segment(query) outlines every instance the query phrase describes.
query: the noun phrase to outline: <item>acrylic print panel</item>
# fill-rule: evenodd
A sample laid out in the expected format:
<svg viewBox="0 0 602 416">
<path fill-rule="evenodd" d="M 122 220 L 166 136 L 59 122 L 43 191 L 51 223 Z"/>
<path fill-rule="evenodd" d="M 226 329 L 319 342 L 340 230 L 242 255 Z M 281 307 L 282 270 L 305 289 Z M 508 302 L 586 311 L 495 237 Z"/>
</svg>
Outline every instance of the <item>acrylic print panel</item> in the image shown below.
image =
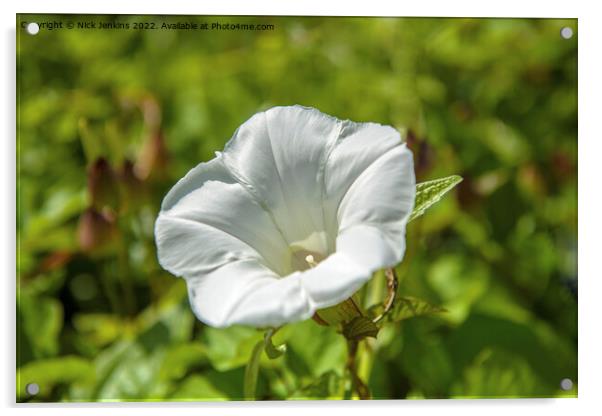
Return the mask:
<svg viewBox="0 0 602 416">
<path fill-rule="evenodd" d="M 18 254 L 17 311 L 17 402 L 160 401 L 577 397 L 577 21 L 573 19 L 520 19 L 56 15 L 17 15 Z"/>
</svg>

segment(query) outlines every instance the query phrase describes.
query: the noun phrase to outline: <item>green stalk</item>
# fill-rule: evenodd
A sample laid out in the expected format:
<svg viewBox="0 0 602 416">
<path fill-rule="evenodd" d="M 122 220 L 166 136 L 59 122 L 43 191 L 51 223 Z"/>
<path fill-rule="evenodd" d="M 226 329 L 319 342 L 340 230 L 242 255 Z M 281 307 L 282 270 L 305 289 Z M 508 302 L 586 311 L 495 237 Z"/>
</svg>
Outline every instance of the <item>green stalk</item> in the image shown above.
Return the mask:
<svg viewBox="0 0 602 416">
<path fill-rule="evenodd" d="M 249 361 L 245 369 L 243 392 L 245 400 L 256 400 L 256 389 L 258 377 L 261 354 L 264 348 L 264 340 L 258 342 L 255 346 L 253 350 Z"/>
<path fill-rule="evenodd" d="M 351 379 L 351 392 L 346 391 L 344 397 L 346 399 L 351 399 L 354 391 L 356 393 L 360 400 L 366 400 L 371 398 L 371 394 L 369 388 L 362 380 L 358 374 L 357 363 L 357 355 L 359 343 L 358 341 L 348 340 L 347 344 L 348 346 L 348 356 L 346 364 L 346 369 Z"/>
</svg>

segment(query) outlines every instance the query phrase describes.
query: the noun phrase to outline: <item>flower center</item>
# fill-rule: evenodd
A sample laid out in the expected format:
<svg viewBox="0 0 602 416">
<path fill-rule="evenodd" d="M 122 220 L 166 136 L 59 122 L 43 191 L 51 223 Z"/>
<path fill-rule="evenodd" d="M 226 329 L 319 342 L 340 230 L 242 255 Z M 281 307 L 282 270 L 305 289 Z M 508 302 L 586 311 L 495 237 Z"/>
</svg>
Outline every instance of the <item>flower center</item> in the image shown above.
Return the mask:
<svg viewBox="0 0 602 416">
<path fill-rule="evenodd" d="M 315 260 L 314 256 L 311 254 L 310 254 L 305 257 L 305 261 L 306 261 L 310 268 L 316 267 L 318 263 Z"/>
<path fill-rule="evenodd" d="M 318 232 L 314 232 L 304 239 L 291 244 L 290 247 L 292 253 L 291 262 L 291 267 L 297 271 L 303 271 L 313 267 L 315 267 L 329 255 L 327 247 L 326 233 L 323 231 Z"/>
<path fill-rule="evenodd" d="M 303 271 L 317 266 L 326 257 L 320 253 L 312 251 L 301 249 L 303 250 L 293 251 L 293 255 L 291 260 L 293 269 L 299 271 Z"/>
</svg>

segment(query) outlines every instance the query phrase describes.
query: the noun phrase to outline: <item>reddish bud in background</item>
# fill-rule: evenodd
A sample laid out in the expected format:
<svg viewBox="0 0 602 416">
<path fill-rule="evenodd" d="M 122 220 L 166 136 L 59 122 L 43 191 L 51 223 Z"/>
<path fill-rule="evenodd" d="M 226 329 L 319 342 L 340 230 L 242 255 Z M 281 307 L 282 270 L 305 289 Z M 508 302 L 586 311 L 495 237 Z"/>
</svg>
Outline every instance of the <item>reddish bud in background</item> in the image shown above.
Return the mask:
<svg viewBox="0 0 602 416">
<path fill-rule="evenodd" d="M 477 192 L 475 182 L 473 178 L 467 173 L 463 173 L 461 176 L 463 177 L 463 182 L 458 186 L 456 195 L 460 205 L 463 210 L 471 209 L 477 206 L 481 203 L 482 199 L 481 195 Z"/>
<path fill-rule="evenodd" d="M 527 163 L 520 167 L 517 174 L 518 186 L 530 195 L 542 197 L 546 194 L 547 190 L 545 179 L 538 166 L 533 163 Z"/>
<path fill-rule="evenodd" d="M 29 273 L 23 276 L 25 280 L 34 278 L 35 277 L 64 267 L 70 262 L 74 255 L 75 254 L 69 251 L 59 250 L 50 253 L 46 256 L 43 259 L 36 268 Z"/>
<path fill-rule="evenodd" d="M 168 154 L 163 134 L 159 129 L 146 139 L 141 151 L 135 167 L 135 171 L 138 177 L 144 180 L 154 177 L 162 177 L 165 172 L 168 160 Z"/>
<path fill-rule="evenodd" d="M 576 166 L 573 159 L 570 155 L 565 152 L 561 151 L 555 151 L 551 157 L 551 162 L 552 170 L 556 177 L 558 179 L 562 181 L 572 177 L 576 172 Z"/>
<path fill-rule="evenodd" d="M 106 159 L 102 158 L 98 158 L 91 166 L 88 172 L 88 189 L 91 199 L 92 206 L 99 210 L 108 207 L 116 211 L 119 205 L 119 189 L 116 175 Z"/>
<path fill-rule="evenodd" d="M 84 211 L 80 216 L 77 233 L 78 242 L 81 249 L 87 253 L 105 248 L 114 238 L 116 233 L 115 218 L 108 212 L 101 212 L 92 207 Z"/>
<path fill-rule="evenodd" d="M 158 101 L 152 95 L 146 95 L 141 99 L 139 104 L 144 120 L 146 138 L 138 155 L 135 166 L 135 171 L 136 175 L 139 179 L 144 181 L 148 179 L 159 178 L 163 178 L 168 159 L 168 153 L 165 143 L 165 139 L 161 129 L 161 108 Z"/>
<path fill-rule="evenodd" d="M 414 153 L 414 160 L 415 172 L 417 179 L 424 177 L 428 172 L 432 165 L 432 148 L 428 144 L 426 138 L 421 138 L 416 135 L 413 130 L 408 130 L 406 138 L 407 147 Z"/>
<path fill-rule="evenodd" d="M 126 158 L 119 172 L 119 176 L 122 194 L 122 204 L 121 208 L 125 211 L 136 207 L 145 200 L 146 190 L 144 182 L 138 177 L 134 167 L 134 163 L 130 160 Z"/>
<path fill-rule="evenodd" d="M 158 131 L 160 127 L 161 123 L 161 109 L 156 99 L 149 95 L 141 99 L 140 106 L 143 115 L 144 121 L 146 128 L 153 132 Z"/>
</svg>

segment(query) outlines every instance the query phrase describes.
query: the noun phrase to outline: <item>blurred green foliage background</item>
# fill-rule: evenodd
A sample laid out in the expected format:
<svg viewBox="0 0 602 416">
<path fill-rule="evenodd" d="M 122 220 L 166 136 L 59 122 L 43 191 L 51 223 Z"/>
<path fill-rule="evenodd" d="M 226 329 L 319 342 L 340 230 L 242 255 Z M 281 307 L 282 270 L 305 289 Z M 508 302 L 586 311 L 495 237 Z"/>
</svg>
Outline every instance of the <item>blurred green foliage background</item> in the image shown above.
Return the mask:
<svg viewBox="0 0 602 416">
<path fill-rule="evenodd" d="M 18 136 L 17 400 L 22 401 L 168 400 L 242 399 L 244 366 L 262 333 L 250 328 L 211 329 L 196 321 L 188 305 L 184 281 L 163 272 L 157 263 L 152 228 L 162 198 L 171 185 L 197 163 L 211 159 L 241 123 L 258 111 L 276 105 L 302 104 L 342 118 L 389 124 L 407 132 L 419 181 L 457 173 L 465 178 L 456 190 L 408 228 L 408 253 L 399 269 L 401 294 L 416 297 L 444 307 L 447 312 L 388 325 L 368 346 L 374 359 L 362 369 L 375 398 L 522 397 L 577 396 L 577 38 L 563 39 L 559 32 L 565 25 L 577 32 L 577 20 L 513 19 L 91 16 L 17 16 Z M 257 395 L 263 399 L 336 397 L 347 353 L 344 339 L 330 329 L 309 321 L 287 326 L 275 338 L 289 346 L 284 357 L 262 362 Z M 158 22 L 272 24 L 274 30 L 46 30 L 30 37 L 20 25 L 31 21 Z M 31 398 L 25 391 L 26 383 L 39 383 L 41 393 Z M 570 392 L 559 389 L 564 377 L 576 382 Z"/>
</svg>

